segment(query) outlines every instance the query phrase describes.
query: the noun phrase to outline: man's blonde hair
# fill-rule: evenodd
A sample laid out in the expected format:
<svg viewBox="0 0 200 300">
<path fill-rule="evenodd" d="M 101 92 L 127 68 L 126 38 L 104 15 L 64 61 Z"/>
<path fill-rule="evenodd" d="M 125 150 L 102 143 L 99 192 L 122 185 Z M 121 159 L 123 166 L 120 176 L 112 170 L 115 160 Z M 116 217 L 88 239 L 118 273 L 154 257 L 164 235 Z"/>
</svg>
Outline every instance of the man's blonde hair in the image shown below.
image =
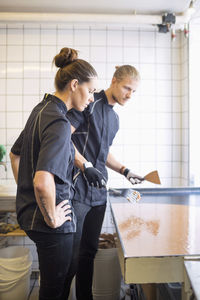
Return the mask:
<svg viewBox="0 0 200 300">
<path fill-rule="evenodd" d="M 134 66 L 128 65 L 123 65 L 121 66 L 115 66 L 116 70 L 113 76 L 114 77 L 119 81 L 121 81 L 125 78 L 127 77 L 131 77 L 136 80 L 139 81 L 140 79 L 140 75 L 138 71 Z"/>
</svg>

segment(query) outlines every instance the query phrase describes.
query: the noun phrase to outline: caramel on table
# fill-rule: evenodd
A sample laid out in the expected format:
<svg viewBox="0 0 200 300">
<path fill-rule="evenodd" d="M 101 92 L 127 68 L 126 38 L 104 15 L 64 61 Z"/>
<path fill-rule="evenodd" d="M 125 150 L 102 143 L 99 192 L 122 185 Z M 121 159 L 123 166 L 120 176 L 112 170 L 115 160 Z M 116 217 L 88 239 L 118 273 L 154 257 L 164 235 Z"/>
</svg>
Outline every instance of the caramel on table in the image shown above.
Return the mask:
<svg viewBox="0 0 200 300">
<path fill-rule="evenodd" d="M 141 203 L 134 205 L 127 203 L 111 203 L 115 221 L 124 250 L 126 257 L 156 256 L 189 255 L 195 255 L 200 254 L 200 236 L 197 231 L 200 227 L 200 207 L 189 206 L 185 205 L 165 204 L 155 203 L 147 204 Z"/>
</svg>

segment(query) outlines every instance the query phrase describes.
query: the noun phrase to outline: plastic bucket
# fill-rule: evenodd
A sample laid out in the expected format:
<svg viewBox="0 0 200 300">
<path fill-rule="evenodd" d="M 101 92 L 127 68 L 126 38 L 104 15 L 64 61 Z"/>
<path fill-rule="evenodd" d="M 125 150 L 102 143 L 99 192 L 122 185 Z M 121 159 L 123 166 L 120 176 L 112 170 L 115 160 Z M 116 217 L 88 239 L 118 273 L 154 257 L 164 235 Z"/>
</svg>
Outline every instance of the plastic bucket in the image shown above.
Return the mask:
<svg viewBox="0 0 200 300">
<path fill-rule="evenodd" d="M 93 293 L 94 300 L 119 300 L 120 298 L 121 276 L 121 272 L 118 258 L 117 249 L 115 248 L 112 248 L 108 249 L 99 249 L 96 255 L 94 262 L 94 266 L 93 285 L 92 289 Z"/>
<path fill-rule="evenodd" d="M 30 277 L 32 261 L 32 256 L 29 249 L 27 248 L 16 246 L 9 247 L 0 249 L 0 300 L 11 300 L 15 299 L 26 300 L 28 296 L 30 287 Z"/>
</svg>

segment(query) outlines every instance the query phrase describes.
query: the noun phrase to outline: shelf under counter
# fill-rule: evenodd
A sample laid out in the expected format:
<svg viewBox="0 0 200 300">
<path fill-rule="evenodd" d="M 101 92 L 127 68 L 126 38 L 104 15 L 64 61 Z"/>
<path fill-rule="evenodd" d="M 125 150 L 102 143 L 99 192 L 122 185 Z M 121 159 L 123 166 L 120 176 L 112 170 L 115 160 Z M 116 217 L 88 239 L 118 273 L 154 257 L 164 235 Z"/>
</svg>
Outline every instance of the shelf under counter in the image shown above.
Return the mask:
<svg viewBox="0 0 200 300">
<path fill-rule="evenodd" d="M 17 229 L 11 232 L 5 233 L 0 233 L 0 237 L 5 237 L 20 236 L 26 236 L 26 233 L 21 229 Z"/>
<path fill-rule="evenodd" d="M 3 197 L 1 198 L 0 196 L 0 212 L 16 212 L 16 201 L 15 197 L 11 198 L 9 197 L 5 198 L 7 197 Z"/>
<path fill-rule="evenodd" d="M 15 183 L 15 185 L 10 183 L 11 184 L 7 183 L 8 184 L 0 184 L 0 212 L 15 212 L 16 210 L 16 195 L 17 187 Z"/>
</svg>

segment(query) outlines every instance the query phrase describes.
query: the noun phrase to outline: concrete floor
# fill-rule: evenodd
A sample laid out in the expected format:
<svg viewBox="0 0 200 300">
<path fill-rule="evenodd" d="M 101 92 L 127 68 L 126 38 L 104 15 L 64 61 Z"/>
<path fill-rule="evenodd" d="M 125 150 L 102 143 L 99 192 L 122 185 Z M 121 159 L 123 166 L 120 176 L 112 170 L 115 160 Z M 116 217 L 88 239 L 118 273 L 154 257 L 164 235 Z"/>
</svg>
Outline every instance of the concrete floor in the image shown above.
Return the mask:
<svg viewBox="0 0 200 300">
<path fill-rule="evenodd" d="M 37 286 L 35 287 L 34 288 L 30 296 L 29 300 L 38 300 L 39 294 L 39 287 Z"/>
<path fill-rule="evenodd" d="M 32 288 L 31 294 L 28 300 L 38 300 L 39 294 L 39 284 L 37 276 L 38 277 L 36 274 L 37 277 L 36 277 L 36 281 L 35 278 L 33 279 L 31 279 L 30 284 L 30 291 Z M 75 293 L 74 289 L 73 291 L 71 291 L 69 298 L 69 300 L 76 300 Z M 74 284 L 74 281 L 71 283 Z M 34 275 L 33 278 L 34 277 L 35 277 Z M 34 284 L 34 288 L 33 286 Z"/>
<path fill-rule="evenodd" d="M 32 278 L 31 278 L 30 285 L 30 289 L 34 286 L 34 287 L 29 298 L 29 300 L 38 300 L 39 292 L 39 287 L 38 276 L 37 274 L 31 277 L 34 277 Z M 73 279 L 72 286 L 72 287 L 70 295 L 68 300 L 76 300 L 74 285 L 75 283 Z M 130 295 L 126 295 L 125 300 L 129 300 L 131 299 Z"/>
<path fill-rule="evenodd" d="M 38 298 L 39 294 L 39 281 L 38 276 L 39 278 L 39 272 L 34 272 L 31 274 L 30 287 L 31 294 L 28 300 L 38 300 L 39 296 Z"/>
</svg>

